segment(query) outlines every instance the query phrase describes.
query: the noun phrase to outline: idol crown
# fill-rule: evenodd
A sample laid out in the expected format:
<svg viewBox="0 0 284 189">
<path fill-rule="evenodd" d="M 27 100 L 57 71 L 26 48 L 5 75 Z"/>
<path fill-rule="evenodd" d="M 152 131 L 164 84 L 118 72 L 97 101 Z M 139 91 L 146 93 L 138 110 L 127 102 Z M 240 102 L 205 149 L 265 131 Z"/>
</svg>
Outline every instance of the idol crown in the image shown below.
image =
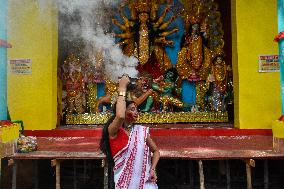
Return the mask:
<svg viewBox="0 0 284 189">
<path fill-rule="evenodd" d="M 135 5 L 135 9 L 136 7 L 137 12 L 150 12 L 150 10 L 151 0 L 136 0 Z"/>
</svg>

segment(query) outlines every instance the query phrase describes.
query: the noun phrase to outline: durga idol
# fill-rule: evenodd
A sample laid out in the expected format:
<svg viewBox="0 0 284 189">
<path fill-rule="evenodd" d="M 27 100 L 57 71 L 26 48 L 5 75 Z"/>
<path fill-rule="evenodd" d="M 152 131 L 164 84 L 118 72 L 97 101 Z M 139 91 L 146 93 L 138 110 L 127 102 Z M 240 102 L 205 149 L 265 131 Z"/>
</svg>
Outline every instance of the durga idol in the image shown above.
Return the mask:
<svg viewBox="0 0 284 189">
<path fill-rule="evenodd" d="M 168 28 L 169 25 L 175 20 L 176 16 L 170 14 L 170 4 L 163 6 L 163 11 L 158 17 L 158 10 L 160 6 L 157 1 L 145 0 L 147 1 L 140 0 L 129 2 L 128 7 L 122 7 L 119 9 L 119 13 L 118 17 L 121 19 L 113 19 L 113 23 L 119 31 L 115 31 L 115 35 L 119 42 L 118 42 L 122 47 L 124 54 L 129 56 L 134 55 L 139 60 L 139 64 L 138 69 L 141 71 L 146 71 L 151 74 L 155 78 L 161 76 L 165 71 L 172 67 L 171 61 L 167 55 L 164 48 L 167 46 L 172 46 L 175 42 L 171 40 L 168 40 L 170 35 L 178 32 L 178 28 Z M 130 19 L 125 14 L 125 13 L 128 9 L 130 12 Z"/>
</svg>

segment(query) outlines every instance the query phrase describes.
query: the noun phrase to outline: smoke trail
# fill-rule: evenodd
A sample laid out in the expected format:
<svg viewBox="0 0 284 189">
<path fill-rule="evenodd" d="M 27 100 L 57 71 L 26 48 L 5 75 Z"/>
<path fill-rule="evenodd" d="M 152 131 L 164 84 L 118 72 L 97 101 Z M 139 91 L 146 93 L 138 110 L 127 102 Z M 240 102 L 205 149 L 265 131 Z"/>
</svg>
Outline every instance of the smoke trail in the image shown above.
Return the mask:
<svg viewBox="0 0 284 189">
<path fill-rule="evenodd" d="M 110 80 L 117 81 L 118 77 L 125 73 L 129 74 L 132 77 L 136 77 L 138 72 L 135 68 L 138 62 L 137 58 L 124 56 L 119 46 L 115 44 L 114 37 L 109 33 L 109 29 L 111 25 L 111 14 L 113 7 L 114 7 L 121 2 L 117 0 L 64 0 L 62 1 L 58 1 L 58 5 L 60 13 L 65 17 L 76 17 L 73 23 L 72 22 L 68 25 L 60 25 L 59 27 L 64 27 L 64 31 L 68 31 L 68 35 L 65 35 L 66 39 L 72 41 L 80 38 L 83 39 L 86 48 L 84 49 L 87 54 L 89 54 L 89 57 L 95 57 L 94 53 L 101 51 L 103 52 L 104 61 L 105 73 Z"/>
</svg>

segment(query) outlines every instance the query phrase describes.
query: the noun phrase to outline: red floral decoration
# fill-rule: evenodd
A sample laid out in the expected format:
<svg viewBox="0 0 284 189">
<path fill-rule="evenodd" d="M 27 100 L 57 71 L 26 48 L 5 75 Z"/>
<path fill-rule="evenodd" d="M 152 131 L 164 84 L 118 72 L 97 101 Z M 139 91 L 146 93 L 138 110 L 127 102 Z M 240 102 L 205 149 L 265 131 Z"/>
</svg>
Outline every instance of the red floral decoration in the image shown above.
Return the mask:
<svg viewBox="0 0 284 189">
<path fill-rule="evenodd" d="M 0 126 L 8 126 L 12 124 L 13 123 L 9 120 L 0 120 Z"/>
<path fill-rule="evenodd" d="M 279 33 L 274 39 L 275 42 L 277 42 L 281 39 L 284 38 L 284 31 L 283 31 Z"/>
</svg>

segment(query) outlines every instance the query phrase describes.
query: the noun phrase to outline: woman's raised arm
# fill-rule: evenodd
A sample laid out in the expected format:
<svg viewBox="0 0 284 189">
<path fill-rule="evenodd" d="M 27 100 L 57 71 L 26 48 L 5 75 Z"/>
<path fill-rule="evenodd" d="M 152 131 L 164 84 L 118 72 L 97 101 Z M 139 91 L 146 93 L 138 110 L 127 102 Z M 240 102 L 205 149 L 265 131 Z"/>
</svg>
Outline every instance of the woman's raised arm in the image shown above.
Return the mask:
<svg viewBox="0 0 284 189">
<path fill-rule="evenodd" d="M 115 113 L 115 117 L 114 119 L 108 128 L 109 136 L 115 138 L 117 134 L 119 128 L 123 123 L 125 119 L 126 103 L 126 98 L 127 86 L 129 83 L 130 82 L 129 77 L 124 75 L 119 81 L 118 94 L 116 105 Z"/>
</svg>

